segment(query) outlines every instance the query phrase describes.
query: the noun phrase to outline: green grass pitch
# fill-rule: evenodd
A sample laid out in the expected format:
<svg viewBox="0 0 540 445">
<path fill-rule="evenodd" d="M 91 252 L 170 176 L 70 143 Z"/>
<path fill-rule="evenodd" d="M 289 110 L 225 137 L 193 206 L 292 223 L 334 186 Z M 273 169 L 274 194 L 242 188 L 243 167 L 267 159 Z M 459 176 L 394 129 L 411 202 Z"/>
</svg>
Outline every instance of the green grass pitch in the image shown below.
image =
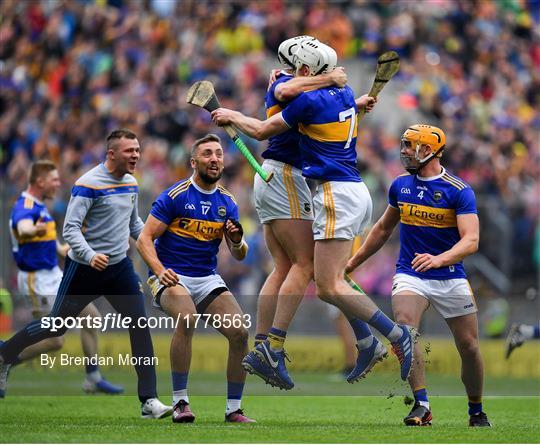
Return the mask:
<svg viewBox="0 0 540 445">
<path fill-rule="evenodd" d="M 410 443 L 537 443 L 540 436 L 540 412 L 539 381 L 531 379 L 487 379 L 484 405 L 494 428 L 472 429 L 467 426 L 466 400 L 458 376 L 430 376 L 430 385 L 434 422 L 433 427 L 411 428 L 400 423 L 410 408 L 404 405 L 403 396 L 409 392 L 404 385 L 395 382 L 394 376 L 375 373 L 365 380 L 354 385 L 345 384 L 337 375 L 297 373 L 294 377 L 298 388 L 288 393 L 281 392 L 259 383 L 258 379 L 249 376 L 243 405 L 247 414 L 259 422 L 253 426 L 224 424 L 225 380 L 222 374 L 194 374 L 190 378 L 190 399 L 192 408 L 197 417 L 192 425 L 174 425 L 169 418 L 158 420 L 144 420 L 139 417 L 139 403 L 133 392 L 135 380 L 131 372 L 107 370 L 107 378 L 126 385 L 127 396 L 81 396 L 81 372 L 44 372 L 21 367 L 10 376 L 8 397 L 0 402 L 0 442 L 32 443 L 57 442 L 97 443 L 101 442 L 208 443 L 290 443 L 294 442 L 335 443 L 375 442 Z M 168 373 L 159 372 L 158 383 L 162 400 L 168 403 L 170 386 Z"/>
<path fill-rule="evenodd" d="M 191 404 L 197 418 L 194 424 L 173 424 L 170 418 L 159 420 L 146 420 L 138 418 L 138 402 L 135 396 L 107 397 L 65 396 L 50 397 L 42 396 L 16 396 L 2 402 L 0 408 L 1 442 L 68 442 L 91 443 L 107 442 L 228 443 L 302 442 L 329 443 L 381 442 L 422 443 L 516 443 L 537 442 L 540 432 L 538 424 L 539 405 L 537 398 L 487 398 L 486 403 L 494 428 L 472 429 L 468 427 L 463 398 L 438 396 L 431 401 L 435 416 L 433 427 L 412 428 L 399 424 L 407 409 L 400 403 L 391 403 L 383 397 L 329 396 L 282 396 L 248 396 L 243 403 L 248 413 L 259 421 L 254 425 L 232 425 L 223 423 L 223 398 L 215 396 L 191 396 Z"/>
</svg>

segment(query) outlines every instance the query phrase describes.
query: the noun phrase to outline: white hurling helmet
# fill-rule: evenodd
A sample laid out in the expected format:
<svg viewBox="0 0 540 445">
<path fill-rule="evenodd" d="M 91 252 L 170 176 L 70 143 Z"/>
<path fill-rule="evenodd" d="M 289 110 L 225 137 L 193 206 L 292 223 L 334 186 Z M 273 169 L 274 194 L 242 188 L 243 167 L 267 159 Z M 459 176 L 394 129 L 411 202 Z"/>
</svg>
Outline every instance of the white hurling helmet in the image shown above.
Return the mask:
<svg viewBox="0 0 540 445">
<path fill-rule="evenodd" d="M 295 53 L 293 59 L 296 69 L 298 69 L 305 65 L 309 68 L 311 76 L 331 72 L 336 68 L 337 60 L 337 55 L 334 49 L 329 46 L 322 43 L 315 39 L 307 41 L 301 43 Z"/>
<path fill-rule="evenodd" d="M 301 36 L 297 36 L 286 40 L 281 43 L 278 49 L 278 60 L 281 66 L 281 68 L 289 70 L 290 69 L 295 70 L 293 59 L 294 54 L 302 42 L 310 40 L 314 40 L 314 38 L 306 35 Z"/>
</svg>

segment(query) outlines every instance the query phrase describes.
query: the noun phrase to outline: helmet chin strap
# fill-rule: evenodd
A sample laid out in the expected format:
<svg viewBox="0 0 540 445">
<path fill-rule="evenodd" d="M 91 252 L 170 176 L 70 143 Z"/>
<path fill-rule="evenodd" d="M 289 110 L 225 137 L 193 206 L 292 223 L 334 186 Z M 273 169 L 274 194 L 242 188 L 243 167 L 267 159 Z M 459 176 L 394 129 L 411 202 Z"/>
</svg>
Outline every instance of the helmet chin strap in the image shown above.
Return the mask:
<svg viewBox="0 0 540 445">
<path fill-rule="evenodd" d="M 419 156 L 419 151 L 422 145 L 417 142 L 415 152 L 415 159 L 421 164 L 416 167 L 410 167 L 406 168 L 407 172 L 413 175 L 417 174 L 434 158 L 446 147 L 444 145 L 434 153 L 429 154 L 429 155 L 422 159 Z"/>
</svg>

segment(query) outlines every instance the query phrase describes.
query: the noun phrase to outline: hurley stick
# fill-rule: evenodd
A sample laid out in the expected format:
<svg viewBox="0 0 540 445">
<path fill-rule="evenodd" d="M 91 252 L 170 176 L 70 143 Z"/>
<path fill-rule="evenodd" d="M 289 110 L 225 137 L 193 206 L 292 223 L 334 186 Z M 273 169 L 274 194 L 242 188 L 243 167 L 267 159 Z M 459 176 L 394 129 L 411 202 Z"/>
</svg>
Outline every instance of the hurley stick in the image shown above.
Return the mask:
<svg viewBox="0 0 540 445">
<path fill-rule="evenodd" d="M 220 103 L 214 90 L 213 84 L 208 81 L 198 81 L 191 86 L 188 91 L 186 100 L 189 103 L 203 108 L 210 112 L 221 107 Z M 273 178 L 273 173 L 269 173 L 264 170 L 240 137 L 236 129 L 231 125 L 222 126 L 231 138 L 239 150 L 244 156 L 252 167 L 261 177 L 265 182 L 269 182 Z"/>
</svg>

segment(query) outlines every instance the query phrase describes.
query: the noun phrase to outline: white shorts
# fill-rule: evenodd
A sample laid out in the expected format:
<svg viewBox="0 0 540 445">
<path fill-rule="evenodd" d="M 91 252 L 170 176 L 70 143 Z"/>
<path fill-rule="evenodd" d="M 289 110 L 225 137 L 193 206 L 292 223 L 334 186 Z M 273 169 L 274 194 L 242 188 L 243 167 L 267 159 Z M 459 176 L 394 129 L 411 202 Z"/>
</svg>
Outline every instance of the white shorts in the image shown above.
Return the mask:
<svg viewBox="0 0 540 445">
<path fill-rule="evenodd" d="M 204 311 L 212 301 L 228 289 L 226 284 L 220 275 L 216 274 L 203 277 L 190 277 L 178 274 L 179 284 L 187 290 L 191 297 L 197 309 L 198 313 L 204 313 Z M 153 306 L 161 309 L 160 299 L 162 294 L 166 287 L 160 283 L 158 277 L 153 275 L 148 278 L 147 282 L 153 295 Z"/>
<path fill-rule="evenodd" d="M 29 272 L 25 271 L 19 271 L 17 276 L 18 282 L 18 291 L 27 298 L 31 305 L 33 313 L 38 312 L 42 315 L 48 314 L 53 306 L 63 274 L 62 270 L 56 265 L 52 270 L 41 270 Z"/>
<path fill-rule="evenodd" d="M 446 319 L 465 315 L 477 312 L 476 304 L 472 290 L 467 279 L 463 278 L 444 280 L 435 280 L 423 279 L 410 275 L 399 273 L 393 277 L 392 296 L 403 291 L 410 291 L 427 299 L 441 316 Z"/>
<path fill-rule="evenodd" d="M 254 184 L 254 195 L 255 207 L 261 223 L 265 223 L 272 220 L 279 219 L 296 219 L 313 220 L 313 215 L 311 193 L 305 179 L 302 175 L 300 170 L 282 162 L 271 160 L 265 160 L 262 166 L 266 171 L 275 173 L 270 183 L 266 183 L 259 175 L 255 175 Z"/>
<path fill-rule="evenodd" d="M 347 182 L 329 181 L 318 184 L 313 200 L 315 217 L 313 224 L 314 240 L 337 239 L 352 240 L 363 232 L 371 222 L 372 212 L 372 200 L 366 185 L 362 182 Z"/>
</svg>

